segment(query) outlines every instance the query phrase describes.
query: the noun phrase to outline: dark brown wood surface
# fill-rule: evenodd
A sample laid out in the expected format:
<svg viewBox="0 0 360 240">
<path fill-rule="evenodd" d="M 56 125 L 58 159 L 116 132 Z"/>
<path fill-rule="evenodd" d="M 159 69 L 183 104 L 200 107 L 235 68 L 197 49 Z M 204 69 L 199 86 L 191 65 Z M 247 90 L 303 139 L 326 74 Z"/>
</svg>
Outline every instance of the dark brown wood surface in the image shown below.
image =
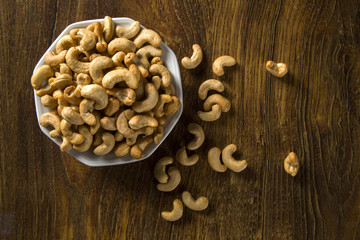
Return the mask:
<svg viewBox="0 0 360 240">
<path fill-rule="evenodd" d="M 360 239 L 360 4 L 358 0 L 289 0 L 253 1 L 249 0 L 219 1 L 200 0 L 178 1 L 71 1 L 18 1 L 0 0 L 0 9 L 0 239 Z M 82 20 L 101 18 L 107 15 L 117 17 L 126 16 L 140 21 L 144 26 L 156 30 L 179 59 L 191 55 L 193 42 L 203 47 L 204 59 L 200 66 L 192 71 L 181 68 L 184 96 L 184 112 L 178 124 L 160 148 L 147 160 L 134 164 L 94 168 L 83 165 L 65 153 L 41 132 L 36 119 L 33 95 L 30 79 L 34 67 L 54 39 L 71 23 Z M 206 134 L 206 143 L 197 151 L 201 160 L 193 167 L 184 167 L 175 162 L 183 177 L 180 185 L 174 192 L 162 193 L 156 189 L 156 181 L 153 176 L 153 167 L 160 157 L 168 155 L 174 156 L 177 149 L 192 139 L 185 127 L 191 122 L 201 123 Z M 227 86 L 224 95 L 231 100 L 231 112 L 224 113 L 218 121 L 206 123 L 199 120 L 195 112 L 202 109 L 202 102 L 197 96 L 197 89 L 204 80 L 215 77 L 211 69 L 212 60 L 225 53 L 234 56 L 237 62 L 236 66 L 227 69 L 224 76 L 219 78 Z M 231 172 L 217 173 L 210 168 L 206 160 L 207 151 L 214 146 L 222 148 L 231 143 L 239 146 L 235 157 L 248 159 L 248 168 L 240 173 Z M 171 223 L 162 219 L 159 212 L 172 209 L 172 200 L 180 197 L 183 190 L 188 190 L 198 196 L 208 196 L 210 203 L 209 208 L 202 212 L 195 212 L 185 208 L 183 217 L 179 221 Z M 283 170 L 283 161 L 291 150 L 298 154 L 301 164 L 299 174 L 294 179 Z M 267 59 L 287 63 L 290 72 L 283 78 L 277 79 L 264 71 Z"/>
</svg>

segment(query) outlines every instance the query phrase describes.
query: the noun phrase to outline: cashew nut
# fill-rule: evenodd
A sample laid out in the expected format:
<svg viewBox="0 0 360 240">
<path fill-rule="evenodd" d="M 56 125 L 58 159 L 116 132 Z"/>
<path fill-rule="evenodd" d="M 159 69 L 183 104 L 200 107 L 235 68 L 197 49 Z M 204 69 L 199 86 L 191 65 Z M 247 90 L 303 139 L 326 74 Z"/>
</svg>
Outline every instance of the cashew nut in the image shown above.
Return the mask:
<svg viewBox="0 0 360 240">
<path fill-rule="evenodd" d="M 155 117 L 157 120 L 159 124 L 159 126 L 161 126 L 165 125 L 166 121 L 166 120 L 164 116 L 160 117 L 156 117 L 155 115 Z"/>
<path fill-rule="evenodd" d="M 49 82 L 47 85 L 43 87 L 36 91 L 36 95 L 41 97 L 47 94 L 52 94 L 56 89 L 50 86 Z"/>
<path fill-rule="evenodd" d="M 220 76 L 224 75 L 224 67 L 228 67 L 232 66 L 236 64 L 236 60 L 231 56 L 224 55 L 219 57 L 213 62 L 212 69 L 214 73 L 218 76 Z"/>
<path fill-rule="evenodd" d="M 69 86 L 64 89 L 64 96 L 65 100 L 71 104 L 75 105 L 79 105 L 82 100 L 81 95 L 81 90 L 73 85 Z"/>
<path fill-rule="evenodd" d="M 104 110 L 103 109 L 104 114 L 108 116 L 112 116 L 120 110 L 120 102 L 117 98 L 111 97 L 110 99 L 109 97 L 108 103 Z"/>
<path fill-rule="evenodd" d="M 128 122 L 134 115 L 135 114 L 133 110 L 131 109 L 127 109 L 120 113 L 116 121 L 116 125 L 118 132 L 120 132 L 125 138 L 129 138 L 133 136 L 134 134 L 134 130 L 129 127 Z"/>
<path fill-rule="evenodd" d="M 150 116 L 146 115 L 135 115 L 130 119 L 128 123 L 131 128 L 135 130 L 137 130 L 144 127 L 158 127 L 158 123 L 156 119 Z"/>
<path fill-rule="evenodd" d="M 95 125 L 96 123 L 96 119 L 93 113 L 92 114 L 94 107 L 95 101 L 88 99 L 83 99 L 80 104 L 79 107 L 80 116 L 81 116 L 85 123 L 86 123 L 89 125 Z"/>
<path fill-rule="evenodd" d="M 295 152 L 290 152 L 284 161 L 284 168 L 287 173 L 294 177 L 297 175 L 298 171 L 300 166 L 298 158 Z"/>
<path fill-rule="evenodd" d="M 78 151 L 80 152 L 84 152 L 88 150 L 89 150 L 90 146 L 91 147 L 93 139 L 93 135 L 90 133 L 89 129 L 85 125 L 81 125 L 80 127 L 79 125 L 79 133 L 85 138 L 84 142 L 78 145 L 73 145 L 73 148 Z"/>
<path fill-rule="evenodd" d="M 41 102 L 43 105 L 44 106 L 48 108 L 52 109 L 56 108 L 58 104 L 56 99 L 51 96 L 47 94 L 47 95 L 42 96 L 41 98 Z"/>
<path fill-rule="evenodd" d="M 165 104 L 164 107 L 164 114 L 165 116 L 169 116 L 177 112 L 181 105 L 180 101 L 179 100 L 176 96 L 171 96 L 172 100 L 171 102 Z"/>
<path fill-rule="evenodd" d="M 136 51 L 136 47 L 134 43 L 126 38 L 116 38 L 109 42 L 108 47 L 108 52 L 110 55 L 114 55 L 116 52 L 121 51 L 126 52 L 124 53 L 134 52 Z"/>
<path fill-rule="evenodd" d="M 199 155 L 197 154 L 193 154 L 193 155 L 189 157 L 187 154 L 185 146 L 183 146 L 177 151 L 176 156 L 176 160 L 181 164 L 185 166 L 191 166 L 197 163 L 199 159 Z"/>
<path fill-rule="evenodd" d="M 95 83 L 100 84 L 101 84 L 102 80 L 102 79 L 104 76 L 103 69 L 105 69 L 113 67 L 114 64 L 111 58 L 105 56 L 101 56 L 96 58 L 90 63 L 89 72 L 91 77 Z"/>
<path fill-rule="evenodd" d="M 129 71 L 129 70 L 123 68 L 121 69 L 112 70 L 106 74 L 105 75 L 102 80 L 102 85 L 106 88 L 110 89 L 114 87 L 115 84 L 124 81 L 127 85 L 127 86 L 133 89 L 136 89 L 138 86 L 138 82 L 136 76 Z"/>
<path fill-rule="evenodd" d="M 102 86 L 95 84 L 88 84 L 90 85 L 83 86 L 81 90 L 81 95 L 82 97 L 91 99 L 95 101 L 94 109 L 95 108 L 97 110 L 101 110 L 105 108 L 108 102 L 108 96 L 105 90 Z"/>
<path fill-rule="evenodd" d="M 214 79 L 209 79 L 205 81 L 200 85 L 198 92 L 199 97 L 201 100 L 205 100 L 207 96 L 208 92 L 208 91 L 212 90 L 216 90 L 218 92 L 223 92 L 224 90 L 224 86 L 222 82 L 218 80 Z"/>
<path fill-rule="evenodd" d="M 134 158 L 139 159 L 143 157 L 144 157 L 144 151 L 148 144 L 149 144 L 153 141 L 153 137 L 151 136 L 147 136 L 137 141 L 137 143 L 131 147 L 130 152 L 131 156 Z"/>
<path fill-rule="evenodd" d="M 162 58 L 160 57 L 155 57 L 151 60 L 150 64 L 152 65 L 153 64 L 158 64 L 163 65 L 164 64 Z"/>
<path fill-rule="evenodd" d="M 116 118 L 114 117 L 106 117 L 108 116 L 104 117 L 100 120 L 100 123 L 101 127 L 105 129 L 106 130 L 111 131 L 115 131 L 117 130 L 116 125 Z"/>
<path fill-rule="evenodd" d="M 42 65 L 42 66 L 36 69 L 33 74 L 31 78 L 31 83 L 34 89 L 37 90 L 41 87 L 42 83 L 52 76 L 54 76 L 54 72 L 52 68 L 48 65 Z"/>
<path fill-rule="evenodd" d="M 97 111 L 93 111 L 92 115 L 93 114 L 95 118 L 95 123 L 94 125 L 90 125 L 90 133 L 93 135 L 97 133 L 99 131 L 100 127 L 100 113 Z"/>
<path fill-rule="evenodd" d="M 78 112 L 74 111 L 72 107 L 64 107 L 61 112 L 61 116 L 69 122 L 74 125 L 80 125 L 84 124 L 84 121 Z"/>
<path fill-rule="evenodd" d="M 193 69 L 197 67 L 201 62 L 203 57 L 202 49 L 201 48 L 198 44 L 194 44 L 192 47 L 193 49 L 193 53 L 191 57 L 192 58 L 186 57 L 184 57 L 181 62 L 183 67 L 187 69 Z"/>
<path fill-rule="evenodd" d="M 110 89 L 106 91 L 108 95 L 111 95 L 116 97 L 119 101 L 128 106 L 130 106 L 135 102 L 136 98 L 136 93 L 133 89 L 129 88 L 113 88 L 115 89 Z"/>
<path fill-rule="evenodd" d="M 219 104 L 215 104 L 211 106 L 211 111 L 206 112 L 200 111 L 197 112 L 199 118 L 204 121 L 214 121 L 220 118 L 221 114 L 221 106 Z"/>
<path fill-rule="evenodd" d="M 134 111 L 140 113 L 149 111 L 153 109 L 157 103 L 159 98 L 159 95 L 157 90 L 155 86 L 151 83 L 147 83 L 145 86 L 145 90 L 146 98 L 142 101 L 137 101 L 132 104 L 132 107 Z"/>
<path fill-rule="evenodd" d="M 220 159 L 221 153 L 222 152 L 220 148 L 216 147 L 214 147 L 210 149 L 208 153 L 208 162 L 210 166 L 214 171 L 219 172 L 225 172 L 227 169 L 226 165 L 222 164 Z"/>
<path fill-rule="evenodd" d="M 218 104 L 221 108 L 222 113 L 223 112 L 227 112 L 230 110 L 231 104 L 229 100 L 225 97 L 219 94 L 215 94 L 208 96 L 203 105 L 205 111 L 209 111 L 214 104 Z"/>
<path fill-rule="evenodd" d="M 116 34 L 119 38 L 125 38 L 129 39 L 132 38 L 137 35 L 140 29 L 140 22 L 138 21 L 136 21 L 131 24 L 131 25 L 127 27 L 123 27 L 119 25 L 117 26 L 115 30 Z"/>
<path fill-rule="evenodd" d="M 62 137 L 63 140 L 61 144 L 60 149 L 62 152 L 67 152 L 71 150 L 73 146 L 68 140 L 65 139 L 67 138 Z"/>
<path fill-rule="evenodd" d="M 288 71 L 287 66 L 285 63 L 276 63 L 272 61 L 267 61 L 266 64 L 266 70 L 270 73 L 276 77 L 281 77 L 285 76 Z"/>
<path fill-rule="evenodd" d="M 154 168 L 154 175 L 155 177 L 159 182 L 164 184 L 168 182 L 169 177 L 167 173 L 166 174 L 166 169 L 167 165 L 169 165 L 173 163 L 173 158 L 168 156 L 161 158 L 156 164 Z"/>
<path fill-rule="evenodd" d="M 81 89 L 83 86 L 88 85 L 92 82 L 91 78 L 88 74 L 84 73 L 79 73 L 76 78 L 77 88 Z"/>
<path fill-rule="evenodd" d="M 150 66 L 150 64 L 148 60 L 149 57 L 157 57 L 161 56 L 163 52 L 162 51 L 160 48 L 156 48 L 150 45 L 148 45 L 141 48 L 136 52 L 136 56 L 138 57 L 139 61 L 145 68 L 149 68 Z"/>
<path fill-rule="evenodd" d="M 75 47 L 77 45 L 76 40 L 74 40 L 70 35 L 66 35 L 62 37 L 61 37 L 57 43 L 56 46 L 56 54 L 60 54 L 62 51 L 67 50 L 72 47 Z"/>
<path fill-rule="evenodd" d="M 232 156 L 232 155 L 236 150 L 237 148 L 235 144 L 231 144 L 227 146 L 222 150 L 222 160 L 225 165 L 231 170 L 235 172 L 240 172 L 244 170 L 247 166 L 247 161 L 245 160 L 235 160 Z"/>
<path fill-rule="evenodd" d="M 116 142 L 120 142 L 124 140 L 124 137 L 121 133 L 120 134 L 117 130 L 114 135 L 115 139 Z"/>
<path fill-rule="evenodd" d="M 166 103 L 170 103 L 172 101 L 172 97 L 170 95 L 166 94 L 161 94 L 154 108 L 153 109 L 154 115 L 157 117 L 162 117 L 164 114 L 164 106 Z"/>
<path fill-rule="evenodd" d="M 135 144 L 139 135 L 143 135 L 148 136 L 154 133 L 154 128 L 150 127 L 146 127 L 136 130 L 135 131 L 133 136 L 129 138 L 126 138 L 126 143 L 130 146 L 131 146 Z"/>
<path fill-rule="evenodd" d="M 151 74 L 156 75 L 160 75 L 162 79 L 162 84 L 164 87 L 168 87 L 171 83 L 171 74 L 170 72 L 165 66 L 157 64 L 154 64 L 150 66 L 149 71 Z"/>
<path fill-rule="evenodd" d="M 121 51 L 120 51 L 116 53 L 112 56 L 112 60 L 115 66 L 119 66 L 122 67 L 123 65 L 123 63 L 122 63 L 126 55 L 127 54 Z"/>
<path fill-rule="evenodd" d="M 61 63 L 63 63 L 65 62 L 65 58 L 67 51 L 68 50 L 64 50 L 58 54 L 56 54 L 53 52 L 47 52 L 45 55 L 44 59 L 45 63 L 52 67 L 57 68 L 59 68 Z"/>
<path fill-rule="evenodd" d="M 56 77 L 57 78 L 52 78 L 52 80 L 50 84 L 51 87 L 56 89 L 60 89 L 61 90 L 67 87 L 68 86 L 73 84 L 72 77 L 71 75 L 67 74 L 63 74 L 55 73 Z"/>
<path fill-rule="evenodd" d="M 65 58 L 66 58 L 66 61 L 71 70 L 77 73 L 89 73 L 90 62 L 83 62 L 79 60 L 80 55 L 84 53 L 79 49 L 75 47 L 71 47 L 68 51 Z"/>
<path fill-rule="evenodd" d="M 89 51 L 93 49 L 95 46 L 97 42 L 97 37 L 95 33 L 87 29 L 72 29 L 70 32 L 70 36 L 74 39 L 81 39 L 80 41 L 80 45 L 85 51 Z"/>
<path fill-rule="evenodd" d="M 91 31 L 95 34 L 97 38 L 97 42 L 95 46 L 96 50 L 101 53 L 105 51 L 106 51 L 107 45 L 107 43 L 104 38 L 103 33 L 103 27 L 101 23 L 100 22 L 96 22 L 91 24 L 86 28 Z"/>
<path fill-rule="evenodd" d="M 81 134 L 73 132 L 71 123 L 64 119 L 62 119 L 60 123 L 60 127 L 62 135 L 71 143 L 75 145 L 81 144 L 85 139 Z"/>
<path fill-rule="evenodd" d="M 160 79 L 162 78 L 156 75 L 154 76 L 152 76 L 151 81 L 153 83 L 157 90 L 159 90 L 161 86 L 162 80 Z"/>
<path fill-rule="evenodd" d="M 102 135 L 102 139 L 103 143 L 98 146 L 93 150 L 94 154 L 99 155 L 104 155 L 108 153 L 114 148 L 115 144 L 115 140 L 114 135 L 108 132 L 104 132 Z"/>
<path fill-rule="evenodd" d="M 181 180 L 181 175 L 179 169 L 174 166 L 170 166 L 167 173 L 169 176 L 169 178 L 167 182 L 165 183 L 161 183 L 157 184 L 157 188 L 159 191 L 168 192 L 173 191 L 179 184 Z"/>
<path fill-rule="evenodd" d="M 107 16 L 105 16 L 104 21 L 104 27 L 103 31 L 104 33 L 104 38 L 106 42 L 108 42 L 113 38 L 115 27 L 115 25 L 111 17 Z"/>
<path fill-rule="evenodd" d="M 54 129 L 49 132 L 49 136 L 53 138 L 59 137 L 61 134 L 60 123 L 60 119 L 58 115 L 54 113 L 50 112 L 48 112 L 43 114 L 42 114 L 39 119 L 39 124 L 44 127 L 46 127 L 49 125 L 51 125 Z"/>
<path fill-rule="evenodd" d="M 203 143 L 205 139 L 205 135 L 203 130 L 201 126 L 198 124 L 194 123 L 190 123 L 187 128 L 189 132 L 193 134 L 194 135 L 194 139 L 188 143 L 187 148 L 189 150 L 195 150 L 199 148 Z"/>
<path fill-rule="evenodd" d="M 128 143 L 124 142 L 119 143 L 116 147 L 115 145 L 114 151 L 114 154 L 119 157 L 125 156 L 125 155 L 129 153 L 131 147 L 126 144 Z"/>
<path fill-rule="evenodd" d="M 154 47 L 159 47 L 162 41 L 158 33 L 150 29 L 141 29 L 140 33 L 138 34 L 134 40 L 134 44 L 135 44 L 137 49 L 142 48 L 140 47 L 146 43 L 148 43 Z"/>
<path fill-rule="evenodd" d="M 162 139 L 164 134 L 164 130 L 163 126 L 158 126 L 156 131 L 154 135 L 154 142 L 156 145 L 160 144 L 160 143 Z"/>
<path fill-rule="evenodd" d="M 142 99 L 144 97 L 145 93 L 145 85 L 147 84 L 147 80 L 144 78 L 140 78 L 139 85 L 138 83 L 138 87 L 135 91 L 136 95 L 136 100 Z"/>
<path fill-rule="evenodd" d="M 182 217 L 183 213 L 183 206 L 182 202 L 178 199 L 175 199 L 173 202 L 173 210 L 171 212 L 165 211 L 161 212 L 161 215 L 165 220 L 170 221 L 176 221 L 180 219 Z"/>
<path fill-rule="evenodd" d="M 103 128 L 99 127 L 97 132 L 95 134 L 91 134 L 93 135 L 93 141 L 92 145 L 96 147 L 97 146 L 101 145 L 103 143 L 102 136 L 102 134 L 106 131 Z M 99 124 L 100 126 L 100 123 Z"/>
<path fill-rule="evenodd" d="M 200 197 L 196 200 L 192 197 L 191 193 L 187 191 L 184 191 L 182 194 L 182 200 L 185 206 L 195 211 L 200 211 L 205 210 L 208 206 L 208 202 L 209 204 L 208 198 L 204 197 Z"/>
</svg>

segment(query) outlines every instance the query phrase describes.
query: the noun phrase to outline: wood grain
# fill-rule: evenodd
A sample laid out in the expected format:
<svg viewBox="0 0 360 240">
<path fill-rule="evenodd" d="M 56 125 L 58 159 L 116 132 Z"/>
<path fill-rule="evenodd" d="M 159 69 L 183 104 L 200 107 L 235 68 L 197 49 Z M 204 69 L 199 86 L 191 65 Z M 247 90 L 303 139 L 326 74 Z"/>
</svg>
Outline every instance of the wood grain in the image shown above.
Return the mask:
<svg viewBox="0 0 360 240">
<path fill-rule="evenodd" d="M 360 3 L 356 0 L 282 0 L 260 1 L 233 0 L 215 1 L 204 0 L 168 1 L 163 0 L 151 1 L 129 0 L 121 1 L 10 1 L 0 0 L 0 7 L 0 191 L 0 239 L 360 239 Z M 156 153 L 144 162 L 113 167 L 93 168 L 83 165 L 64 153 L 40 131 L 36 118 L 30 78 L 35 65 L 51 43 L 68 24 L 78 21 L 103 17 L 107 15 L 114 17 L 126 16 L 140 21 L 144 26 L 156 30 L 181 61 L 182 56 L 190 56 L 192 43 L 197 43 L 203 48 L 204 58 L 200 66 L 193 70 L 181 69 L 184 92 L 184 112 L 179 123 Z M 182 174 L 182 183 L 173 193 L 158 192 L 152 169 L 161 156 L 175 155 L 177 149 L 189 141 L 192 136 L 184 130 L 189 122 L 197 122 L 203 126 L 207 138 L 203 146 L 197 151 L 201 159 L 194 167 L 183 167 L 176 163 Z M 222 80 L 227 88 L 224 93 L 231 101 L 232 109 L 217 121 L 209 123 L 201 122 L 196 115 L 196 111 L 202 109 L 202 101 L 197 98 L 197 89 L 204 80 L 215 77 L 211 70 L 211 64 L 217 56 L 228 54 L 235 57 L 237 65 L 226 70 Z M 249 165 L 242 173 L 215 173 L 208 165 L 206 159 L 207 151 L 214 146 L 222 148 L 232 142 L 240 148 L 234 156 L 246 158 Z M 185 189 L 197 196 L 207 196 L 210 201 L 209 208 L 202 212 L 194 212 L 185 208 L 183 218 L 170 224 L 160 217 L 160 211 L 172 209 L 172 199 L 179 198 Z M 264 71 L 267 59 L 287 63 L 290 73 L 278 80 Z M 283 170 L 283 161 L 290 151 L 297 152 L 302 166 L 294 179 Z"/>
</svg>

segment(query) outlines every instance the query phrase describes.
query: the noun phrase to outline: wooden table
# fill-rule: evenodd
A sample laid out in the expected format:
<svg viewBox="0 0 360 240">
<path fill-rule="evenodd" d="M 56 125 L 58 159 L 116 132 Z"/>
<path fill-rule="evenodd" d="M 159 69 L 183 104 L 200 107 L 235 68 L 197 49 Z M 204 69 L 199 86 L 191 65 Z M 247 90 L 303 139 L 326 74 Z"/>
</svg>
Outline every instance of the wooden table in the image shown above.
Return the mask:
<svg viewBox="0 0 360 240">
<path fill-rule="evenodd" d="M 360 239 L 360 41 L 359 0 L 342 1 L 324 0 L 303 1 L 299 0 L 269 1 L 174 1 L 0 1 L 0 80 L 0 239 L 293 239 Z M 181 68 L 184 96 L 184 112 L 178 124 L 160 148 L 146 161 L 120 166 L 94 168 L 83 165 L 64 152 L 41 132 L 36 119 L 33 94 L 30 79 L 34 67 L 48 47 L 67 25 L 80 20 L 102 18 L 107 15 L 114 17 L 126 16 L 140 21 L 144 26 L 156 30 L 180 59 L 192 54 L 191 44 L 197 43 L 203 48 L 204 58 L 200 66 L 192 71 Z M 181 185 L 174 191 L 169 193 L 158 192 L 153 174 L 153 167 L 159 158 L 167 155 L 174 156 L 179 147 L 187 143 L 192 137 L 185 129 L 190 122 L 200 123 L 206 134 L 206 142 L 197 152 L 201 160 L 191 168 L 175 163 L 182 175 Z M 198 87 L 205 79 L 216 78 L 222 80 L 226 89 L 223 94 L 231 100 L 231 110 L 215 122 L 202 122 L 195 112 L 202 109 L 202 102 L 197 96 Z M 248 159 L 248 168 L 239 174 L 229 171 L 222 173 L 214 172 L 207 163 L 207 151 L 214 146 L 222 148 L 232 142 L 239 147 L 234 157 Z M 185 189 L 197 196 L 208 196 L 210 203 L 209 208 L 200 213 L 185 208 L 183 217 L 177 222 L 167 222 L 160 217 L 161 210 L 172 210 L 172 201 L 180 196 Z M 227 69 L 224 76 L 219 78 L 212 73 L 211 66 L 214 59 L 223 54 L 234 56 L 237 62 L 236 66 Z M 298 154 L 301 164 L 299 174 L 293 178 L 284 171 L 283 162 L 290 150 Z M 265 71 L 265 64 L 268 59 L 288 64 L 289 73 L 279 80 Z"/>
</svg>

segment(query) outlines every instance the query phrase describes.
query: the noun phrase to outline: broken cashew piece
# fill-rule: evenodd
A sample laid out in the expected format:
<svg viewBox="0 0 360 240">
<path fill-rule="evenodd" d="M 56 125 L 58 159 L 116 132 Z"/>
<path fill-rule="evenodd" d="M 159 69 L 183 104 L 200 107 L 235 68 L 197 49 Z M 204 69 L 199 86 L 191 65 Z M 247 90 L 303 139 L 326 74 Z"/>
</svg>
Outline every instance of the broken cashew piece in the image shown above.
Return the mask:
<svg viewBox="0 0 360 240">
<path fill-rule="evenodd" d="M 190 150 L 195 150 L 199 148 L 203 143 L 205 139 L 205 135 L 203 130 L 201 126 L 198 124 L 194 123 L 190 123 L 187 128 L 190 133 L 194 135 L 194 139 L 187 144 L 187 149 Z"/>
<path fill-rule="evenodd" d="M 227 146 L 222 150 L 222 160 L 225 165 L 231 170 L 235 172 L 240 172 L 244 170 L 247 166 L 247 161 L 245 160 L 235 160 L 232 156 L 232 155 L 236 150 L 237 148 L 235 144 L 231 144 Z"/>
<path fill-rule="evenodd" d="M 181 175 L 179 169 L 174 166 L 170 166 L 167 173 L 169 176 L 169 178 L 167 182 L 165 183 L 161 183 L 157 184 L 157 189 L 160 191 L 165 192 L 169 192 L 174 190 L 179 184 L 181 180 Z"/>
<path fill-rule="evenodd" d="M 187 155 L 186 148 L 187 147 L 183 146 L 177 151 L 176 156 L 176 160 L 181 164 L 184 166 L 191 166 L 197 163 L 199 159 L 199 155 L 198 154 L 194 154 L 191 156 L 190 157 Z"/>
<path fill-rule="evenodd" d="M 116 118 L 114 117 L 110 117 L 106 116 L 100 119 L 100 123 L 101 127 L 105 129 L 106 130 L 111 131 L 115 131 L 117 130 L 116 125 Z"/>
<path fill-rule="evenodd" d="M 224 75 L 224 67 L 228 67 L 232 66 L 236 64 L 236 60 L 231 56 L 225 55 L 217 58 L 213 63 L 212 67 L 213 71 L 217 76 L 221 76 Z"/>
<path fill-rule="evenodd" d="M 206 112 L 200 111 L 197 112 L 199 118 L 204 121 L 214 121 L 220 118 L 221 114 L 221 106 L 219 104 L 215 104 L 211 107 L 211 111 Z"/>
<path fill-rule="evenodd" d="M 119 25 L 117 26 L 115 30 L 116 34 L 119 38 L 125 38 L 129 39 L 132 38 L 137 35 L 140 29 L 140 22 L 138 21 L 136 21 L 131 24 L 131 25 L 127 27 L 123 27 Z"/>
<path fill-rule="evenodd" d="M 61 135 L 60 122 L 60 117 L 56 114 L 51 112 L 47 112 L 47 113 L 42 114 L 39 119 L 39 124 L 44 127 L 46 127 L 49 125 L 51 125 L 54 129 L 49 132 L 49 136 L 53 138 L 59 137 Z"/>
<path fill-rule="evenodd" d="M 288 71 L 287 66 L 285 63 L 276 63 L 272 61 L 267 61 L 266 64 L 266 70 L 270 73 L 276 77 L 280 77 L 278 78 L 285 76 Z"/>
<path fill-rule="evenodd" d="M 218 92 L 223 92 L 224 90 L 224 86 L 222 82 L 218 80 L 214 79 L 209 79 L 205 81 L 200 85 L 198 92 L 199 97 L 201 100 L 205 100 L 207 96 L 208 92 L 208 91 L 212 90 L 216 90 Z"/>
<path fill-rule="evenodd" d="M 222 152 L 220 148 L 216 147 L 214 147 L 210 149 L 208 153 L 208 162 L 210 166 L 214 171 L 219 172 L 225 172 L 227 169 L 226 165 L 222 164 L 220 159 L 221 153 Z"/>
<path fill-rule="evenodd" d="M 97 155 L 104 155 L 108 153 L 114 148 L 115 144 L 115 140 L 114 135 L 108 132 L 104 132 L 101 137 L 103 142 L 103 143 L 96 147 L 93 152 Z"/>
<path fill-rule="evenodd" d="M 163 183 L 167 183 L 169 178 L 168 174 L 166 173 L 166 169 L 167 165 L 169 165 L 173 163 L 173 158 L 171 157 L 167 156 L 162 158 L 156 163 L 156 164 L 154 168 L 154 175 L 158 182 Z"/>
<path fill-rule="evenodd" d="M 190 192 L 186 191 L 185 190 L 182 194 L 182 200 L 185 206 L 195 211 L 200 211 L 205 210 L 208 206 L 209 203 L 208 198 L 204 197 L 199 197 L 199 198 L 195 200 L 192 196 Z"/>
<path fill-rule="evenodd" d="M 231 106 L 231 104 L 229 100 L 225 97 L 219 94 L 215 94 L 208 96 L 203 105 L 205 111 L 209 111 L 214 104 L 216 104 L 220 105 L 222 113 L 223 112 L 227 112 L 230 110 Z"/>
<path fill-rule="evenodd" d="M 181 62 L 183 67 L 187 69 L 193 69 L 197 67 L 201 62 L 203 57 L 203 55 L 201 47 L 197 44 L 193 44 L 192 49 L 193 47 L 193 53 L 191 57 L 192 58 L 186 57 L 184 57 Z"/>
<path fill-rule="evenodd" d="M 284 161 L 284 168 L 287 173 L 294 177 L 296 176 L 300 167 L 299 161 L 297 156 L 296 153 L 292 152 L 290 152 Z"/>
<path fill-rule="evenodd" d="M 108 102 L 108 96 L 105 90 L 102 86 L 95 84 L 88 84 L 90 85 L 83 86 L 81 90 L 81 95 L 82 97 L 94 100 L 95 102 L 94 108 L 97 110 L 101 110 L 105 108 L 107 106 Z"/>
<path fill-rule="evenodd" d="M 41 86 L 43 82 L 47 80 L 49 78 L 54 76 L 54 72 L 52 68 L 48 65 L 42 65 L 42 66 L 36 69 L 33 74 L 31 78 L 31 83 L 34 89 L 36 90 L 40 89 Z"/>
<path fill-rule="evenodd" d="M 140 48 L 146 43 L 148 43 L 154 47 L 159 47 L 162 41 L 161 38 L 158 33 L 153 30 L 149 29 L 141 29 L 139 34 L 135 37 L 134 42 L 135 46 L 139 49 Z"/>
<path fill-rule="evenodd" d="M 165 211 L 161 212 L 161 215 L 165 220 L 170 221 L 174 221 L 178 220 L 182 217 L 183 213 L 183 206 L 182 202 L 178 199 L 175 199 L 173 202 L 173 210 L 171 212 Z"/>
</svg>

